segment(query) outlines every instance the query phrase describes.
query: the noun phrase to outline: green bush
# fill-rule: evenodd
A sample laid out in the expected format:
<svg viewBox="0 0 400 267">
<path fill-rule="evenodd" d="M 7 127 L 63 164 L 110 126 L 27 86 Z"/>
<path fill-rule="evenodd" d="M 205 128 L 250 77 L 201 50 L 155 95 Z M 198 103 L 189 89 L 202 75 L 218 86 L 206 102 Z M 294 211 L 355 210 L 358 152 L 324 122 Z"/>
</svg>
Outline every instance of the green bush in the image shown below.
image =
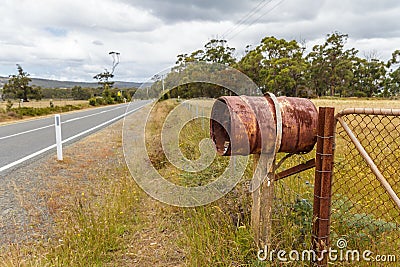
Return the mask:
<svg viewBox="0 0 400 267">
<path fill-rule="evenodd" d="M 92 97 L 94 98 L 90 98 L 89 101 L 89 105 L 94 106 L 104 105 L 106 102 L 103 97 Z"/>
<path fill-rule="evenodd" d="M 94 106 L 96 106 L 96 99 L 97 98 L 93 97 L 89 99 L 89 105 Z"/>
<path fill-rule="evenodd" d="M 22 116 L 40 116 L 44 115 L 51 114 L 51 109 L 50 107 L 42 108 L 24 107 L 21 107 L 19 108 L 13 108 L 12 111 Z"/>
<path fill-rule="evenodd" d="M 97 99 L 96 97 L 96 105 L 104 105 L 105 103 L 104 99 L 102 97 L 98 97 Z"/>
<path fill-rule="evenodd" d="M 93 106 L 104 105 L 109 105 L 117 103 L 123 103 L 124 101 L 122 97 L 115 94 L 111 94 L 105 95 L 103 93 L 103 97 L 93 97 L 89 99 L 89 105 Z"/>
<path fill-rule="evenodd" d="M 103 98 L 104 99 L 104 103 L 108 105 L 113 104 L 115 103 L 114 98 L 110 96 Z"/>
</svg>

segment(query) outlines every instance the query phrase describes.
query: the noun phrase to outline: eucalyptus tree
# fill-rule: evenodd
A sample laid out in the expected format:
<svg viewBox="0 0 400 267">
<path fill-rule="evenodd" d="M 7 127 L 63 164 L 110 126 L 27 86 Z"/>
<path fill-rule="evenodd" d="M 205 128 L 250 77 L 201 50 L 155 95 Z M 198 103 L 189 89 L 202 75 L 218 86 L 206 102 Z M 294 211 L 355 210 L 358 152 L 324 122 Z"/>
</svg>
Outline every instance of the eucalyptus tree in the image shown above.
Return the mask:
<svg viewBox="0 0 400 267">
<path fill-rule="evenodd" d="M 33 87 L 29 85 L 31 81 L 30 74 L 24 71 L 22 67 L 17 63 L 17 68 L 18 74 L 14 75 L 10 75 L 8 82 L 4 86 L 3 90 L 4 98 L 10 98 L 21 99 L 25 102 L 29 101 L 30 98 L 33 98 L 39 101 L 42 97 L 40 87 Z"/>
<path fill-rule="evenodd" d="M 353 48 L 349 49 L 344 49 L 349 35 L 336 32 L 327 35 L 327 39 L 323 44 L 314 46 L 311 52 L 306 57 L 310 65 L 309 71 L 310 73 L 310 85 L 315 91 L 318 96 L 327 95 L 333 96 L 336 94 L 342 95 L 341 94 L 348 89 L 354 77 L 353 70 L 353 66 L 356 61 L 357 50 Z"/>
<path fill-rule="evenodd" d="M 242 58 L 238 64 L 238 68 L 247 75 L 261 88 L 263 92 L 273 92 L 279 95 L 295 96 L 298 95 L 298 90 L 306 85 L 307 77 L 307 72 L 308 64 L 304 57 L 304 52 L 305 48 L 295 40 L 288 41 L 267 36 L 260 43 L 255 49 L 251 50 Z"/>
</svg>

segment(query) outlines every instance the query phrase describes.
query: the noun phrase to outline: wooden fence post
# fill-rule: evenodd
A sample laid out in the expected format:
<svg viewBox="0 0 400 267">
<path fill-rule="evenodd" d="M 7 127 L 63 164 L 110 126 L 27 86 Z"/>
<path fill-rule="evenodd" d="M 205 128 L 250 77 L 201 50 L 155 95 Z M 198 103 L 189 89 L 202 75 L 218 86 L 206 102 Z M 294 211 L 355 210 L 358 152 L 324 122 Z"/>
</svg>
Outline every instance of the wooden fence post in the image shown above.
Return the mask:
<svg viewBox="0 0 400 267">
<path fill-rule="evenodd" d="M 270 247 L 271 242 L 272 214 L 274 191 L 274 175 L 275 171 L 273 166 L 272 171 L 268 174 L 268 166 L 271 162 L 271 155 L 261 154 L 254 154 L 253 173 L 255 179 L 262 182 L 257 189 L 252 192 L 252 196 L 253 202 L 251 214 L 251 223 L 257 245 L 258 245 L 259 249 L 263 249 L 267 246 Z M 271 165 L 275 166 L 275 159 Z"/>
</svg>

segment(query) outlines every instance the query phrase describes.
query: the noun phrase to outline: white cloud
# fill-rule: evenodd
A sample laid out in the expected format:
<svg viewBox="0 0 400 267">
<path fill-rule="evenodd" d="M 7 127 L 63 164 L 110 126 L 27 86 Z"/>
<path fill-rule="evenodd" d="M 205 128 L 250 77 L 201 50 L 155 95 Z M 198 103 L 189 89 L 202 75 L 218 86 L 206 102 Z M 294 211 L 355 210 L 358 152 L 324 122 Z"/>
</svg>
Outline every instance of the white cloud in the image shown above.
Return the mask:
<svg viewBox="0 0 400 267">
<path fill-rule="evenodd" d="M 400 3 L 396 0 L 377 1 L 346 0 L 342 1 L 330 0 L 321 1 L 271 0 L 260 1 L 220 0 L 178 0 L 174 1 L 156 0 L 60 0 L 22 1 L 4 0 L 0 9 L 0 76 L 8 75 L 16 71 L 15 64 L 20 63 L 32 76 L 74 80 L 91 81 L 94 74 L 110 67 L 112 60 L 108 54 L 109 50 L 121 52 L 121 62 L 115 71 L 117 80 L 141 81 L 174 64 L 178 54 L 191 52 L 201 48 L 209 39 L 217 37 L 227 37 L 230 47 L 236 47 L 240 56 L 247 44 L 257 45 L 263 37 L 272 35 L 280 38 L 305 40 L 309 49 L 314 44 L 323 42 L 325 35 L 336 30 L 350 35 L 348 45 L 360 50 L 360 54 L 375 50 L 385 61 L 395 49 L 400 49 L 400 31 L 398 27 L 398 15 L 400 11 Z M 241 26 L 236 23 L 241 19 L 245 19 Z"/>
</svg>

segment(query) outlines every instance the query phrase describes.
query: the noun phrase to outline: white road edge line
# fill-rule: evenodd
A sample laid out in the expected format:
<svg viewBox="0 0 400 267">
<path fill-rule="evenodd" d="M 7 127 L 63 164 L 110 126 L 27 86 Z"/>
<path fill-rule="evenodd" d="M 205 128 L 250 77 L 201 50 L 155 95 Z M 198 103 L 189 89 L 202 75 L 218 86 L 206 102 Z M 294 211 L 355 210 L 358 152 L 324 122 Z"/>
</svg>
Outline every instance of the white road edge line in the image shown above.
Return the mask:
<svg viewBox="0 0 400 267">
<path fill-rule="evenodd" d="M 93 116 L 108 112 L 113 111 L 117 109 L 124 108 L 126 108 L 126 105 L 122 105 L 124 106 L 121 106 L 111 109 L 104 110 L 97 113 L 87 115 L 80 117 L 75 118 L 67 120 L 61 123 L 67 123 L 82 119 Z M 53 125 L 55 124 L 51 124 L 49 125 L 33 129 L 18 133 L 2 137 L 0 137 L 0 140 L 2 140 L 25 134 L 37 131 L 51 127 L 55 126 Z"/>
<path fill-rule="evenodd" d="M 65 143 L 77 138 L 92 131 L 102 127 L 119 119 L 130 114 L 146 105 L 147 103 L 130 111 L 120 115 L 110 120 L 100 124 L 96 126 L 82 132 L 66 139 L 61 142 Z M 0 173 L 10 168 L 20 164 L 39 155 L 56 147 L 56 144 L 54 144 L 50 146 L 38 151 L 33 153 L 18 160 L 8 164 L 2 167 L 0 167 Z"/>
</svg>

